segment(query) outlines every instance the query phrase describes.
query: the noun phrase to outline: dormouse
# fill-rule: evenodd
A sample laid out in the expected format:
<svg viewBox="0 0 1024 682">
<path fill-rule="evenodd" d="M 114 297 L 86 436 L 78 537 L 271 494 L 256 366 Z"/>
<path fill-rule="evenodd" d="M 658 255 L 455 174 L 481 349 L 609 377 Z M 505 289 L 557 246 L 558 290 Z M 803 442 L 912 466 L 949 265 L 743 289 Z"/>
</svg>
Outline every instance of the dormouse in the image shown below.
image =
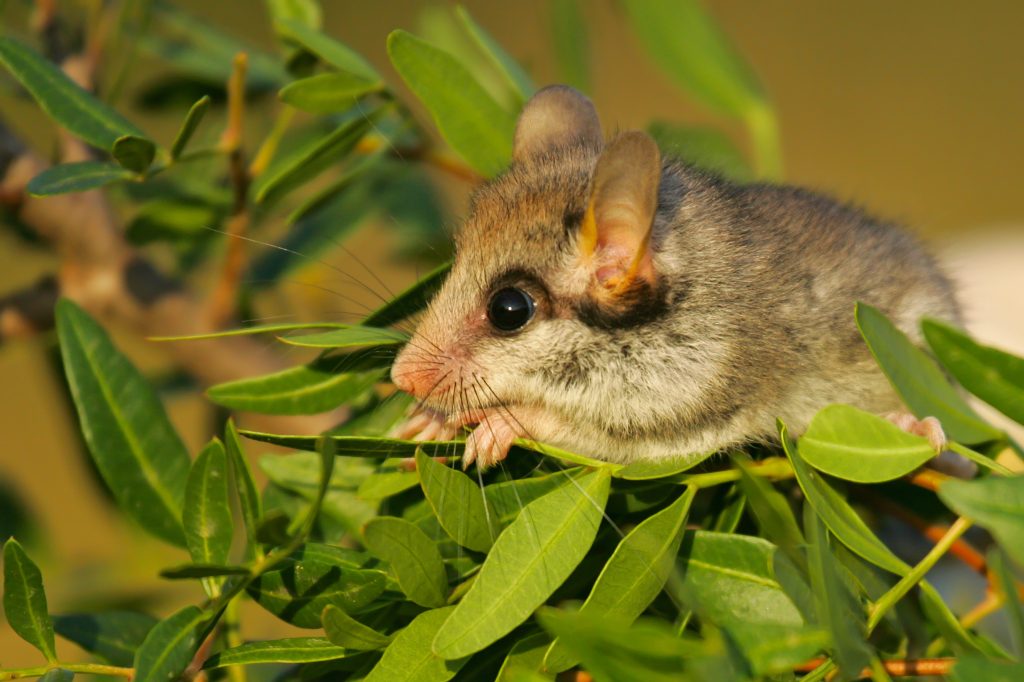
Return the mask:
<svg viewBox="0 0 1024 682">
<path fill-rule="evenodd" d="M 915 340 L 921 316 L 958 321 L 954 290 L 933 259 L 910 234 L 848 206 L 802 188 L 769 184 L 736 184 L 661 155 L 655 142 L 642 131 L 625 131 L 606 139 L 591 101 L 570 87 L 552 85 L 538 92 L 526 105 L 516 125 L 512 163 L 504 173 L 476 189 L 466 221 L 456 236 L 455 266 L 392 367 L 393 383 L 422 401 L 422 410 L 402 427 L 402 435 L 425 439 L 449 438 L 471 424 L 463 464 L 491 465 L 505 457 L 514 439 L 524 437 L 608 461 L 625 462 L 704 452 L 773 438 L 777 416 L 798 433 L 821 407 L 838 401 L 883 415 L 902 408 L 854 325 L 854 302 L 864 301 L 879 308 Z M 904 426 L 941 439 L 937 424 L 904 419 Z"/>
</svg>

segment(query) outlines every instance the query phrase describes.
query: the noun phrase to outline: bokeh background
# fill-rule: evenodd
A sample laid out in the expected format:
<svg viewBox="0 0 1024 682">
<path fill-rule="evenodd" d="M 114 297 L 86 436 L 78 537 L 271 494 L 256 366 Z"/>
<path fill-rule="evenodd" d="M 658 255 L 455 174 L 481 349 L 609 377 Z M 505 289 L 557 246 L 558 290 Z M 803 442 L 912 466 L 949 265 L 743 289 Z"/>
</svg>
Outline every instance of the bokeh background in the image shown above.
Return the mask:
<svg viewBox="0 0 1024 682">
<path fill-rule="evenodd" d="M 706 0 L 706 5 L 757 72 L 775 104 L 781 125 L 786 179 L 868 207 L 873 212 L 905 224 L 932 244 L 961 286 L 969 326 L 979 339 L 1024 353 L 1024 124 L 1024 3 L 861 0 L 855 4 L 798 0 L 782 3 Z M 0 347 L 0 486 L 17 496 L 34 520 L 28 547 L 43 568 L 54 613 L 119 599 L 150 602 L 159 613 L 181 596 L 154 579 L 159 569 L 182 557 L 145 536 L 118 517 L 83 459 L 74 421 L 49 363 L 47 344 L 21 340 Z M 690 101 L 649 58 L 612 1 L 583 2 L 590 40 L 594 100 L 608 129 L 639 127 L 656 118 L 697 123 L 721 121 Z M 539 0 L 492 2 L 467 0 L 468 10 L 543 84 L 559 79 L 551 40 L 549 3 Z M 384 39 L 394 27 L 417 31 L 421 11 L 433 2 L 390 0 L 375 3 L 324 0 L 325 28 L 364 55 L 394 83 L 400 83 L 387 61 Z M 255 0 L 182 1 L 175 3 L 271 51 L 274 39 L 262 3 Z M 26 250 L 6 232 L 0 232 L 0 293 L 19 288 L 53 268 L 52 255 Z M 414 280 L 414 269 L 389 257 L 392 244 L 368 228 L 347 243 L 392 289 Z M 0 114 L 21 133 L 45 144 L 51 131 L 31 105 L 0 93 Z M 194 449 L 206 437 L 206 408 L 199 397 L 173 399 L 171 415 Z M 303 319 L 329 315 L 338 302 L 299 286 L 280 303 Z M 0 663 L 6 666 L 34 664 L 35 653 L 0 625 Z M 161 354 L 137 339 L 118 337 L 133 358 L 149 370 L 161 368 Z M 176 123 L 129 109 L 130 116 L 159 139 L 171 139 Z M 467 186 L 443 180 L 453 228 L 464 208 Z M 21 3 L 0 3 L 0 20 L 23 26 Z M 155 77 L 160 67 L 144 60 L 131 76 L 137 80 Z M 269 622 L 246 635 L 267 636 L 284 626 Z M 746 142 L 740 128 L 722 128 L 741 146 Z M 335 263 L 364 278 L 341 255 Z"/>
</svg>

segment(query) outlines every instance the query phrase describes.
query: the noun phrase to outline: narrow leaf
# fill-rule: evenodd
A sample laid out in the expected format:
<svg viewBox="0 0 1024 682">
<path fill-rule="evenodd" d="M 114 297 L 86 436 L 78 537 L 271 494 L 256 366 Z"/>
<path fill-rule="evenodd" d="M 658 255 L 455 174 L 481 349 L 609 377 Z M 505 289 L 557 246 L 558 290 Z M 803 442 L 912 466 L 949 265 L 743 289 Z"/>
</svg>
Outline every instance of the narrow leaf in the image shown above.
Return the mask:
<svg viewBox="0 0 1024 682">
<path fill-rule="evenodd" d="M 944 367 L 969 391 L 994 407 L 1018 423 L 1024 424 L 1024 359 L 992 347 L 977 343 L 964 333 L 942 322 L 928 319 L 922 322 L 923 333 L 930 347 Z"/>
<path fill-rule="evenodd" d="M 830 645 L 831 639 L 827 631 L 815 628 L 776 625 L 735 623 L 730 625 L 727 630 L 737 644 L 756 675 L 783 675 L 791 672 L 796 667 Z"/>
<path fill-rule="evenodd" d="M 492 510 L 480 486 L 460 471 L 434 460 L 421 451 L 416 452 L 417 472 L 424 495 L 442 527 L 456 543 L 469 549 L 485 552 L 490 549 L 499 530 Z"/>
<path fill-rule="evenodd" d="M 245 576 L 251 574 L 251 569 L 246 566 L 202 563 L 191 563 L 165 569 L 160 572 L 161 577 L 173 580 L 182 579 L 197 579 L 237 575 Z"/>
<path fill-rule="evenodd" d="M 111 665 L 129 667 L 133 665 L 135 653 L 150 631 L 159 621 L 151 616 L 141 613 L 125 611 L 111 611 L 92 614 L 77 614 L 53 616 L 53 626 L 57 634 L 89 652 L 103 659 Z"/>
<path fill-rule="evenodd" d="M 335 645 L 326 639 L 314 637 L 298 637 L 282 639 L 250 642 L 219 651 L 204 662 L 203 669 L 214 669 L 237 665 L 245 665 L 271 663 L 288 664 L 297 664 L 340 659 L 352 654 L 349 650 Z"/>
<path fill-rule="evenodd" d="M 740 469 L 741 477 L 738 483 L 741 492 L 747 500 L 747 504 L 757 522 L 763 536 L 776 544 L 806 577 L 807 567 L 806 557 L 803 551 L 806 541 L 801 531 L 791 508 L 785 497 L 761 476 L 751 474 L 746 459 L 739 457 L 733 457 L 734 464 Z"/>
<path fill-rule="evenodd" d="M 560 585 L 585 556 L 595 538 L 609 492 L 610 472 L 603 470 L 587 474 L 574 481 L 570 480 L 526 506 L 512 524 L 499 536 L 473 584 L 433 642 L 433 651 L 446 659 L 457 659 L 483 649 L 525 621 Z"/>
<path fill-rule="evenodd" d="M 878 310 L 862 302 L 856 305 L 857 324 L 874 357 L 910 410 L 918 417 L 934 416 L 940 421 L 946 434 L 951 440 L 971 444 L 1001 439 L 1004 434 L 983 421 L 967 404 L 964 399 L 947 380 L 936 363 L 917 347 Z"/>
<path fill-rule="evenodd" d="M 498 73 L 502 76 L 511 92 L 516 103 L 520 106 L 531 96 L 536 89 L 529 76 L 523 69 L 485 29 L 474 20 L 464 6 L 458 5 L 455 11 L 457 17 L 463 28 Z"/>
<path fill-rule="evenodd" d="M 451 55 L 402 30 L 396 30 L 389 35 L 387 43 L 388 53 L 392 63 L 407 85 L 429 110 L 444 139 L 480 173 L 488 177 L 495 175 L 506 167 L 511 157 L 511 144 L 515 123 L 513 115 L 499 106 L 463 65 Z"/>
<path fill-rule="evenodd" d="M 85 161 L 57 165 L 49 168 L 37 175 L 28 183 L 27 190 L 32 196 L 47 196 L 67 193 L 82 192 L 117 182 L 134 178 L 134 173 L 118 165 L 100 161 Z"/>
<path fill-rule="evenodd" d="M 186 541 L 193 562 L 197 564 L 223 564 L 227 562 L 232 540 L 233 528 L 230 504 L 228 494 L 228 471 L 227 458 L 222 443 L 215 438 L 202 451 L 193 464 L 187 481 L 183 519 Z"/>
<path fill-rule="evenodd" d="M 675 563 L 685 528 L 685 521 L 698 488 L 689 487 L 674 503 L 644 520 L 622 540 L 602 570 L 580 610 L 580 615 L 612 619 L 625 625 L 629 624 L 642 614 L 661 591 Z M 549 672 L 562 672 L 578 662 L 557 639 L 551 646 L 544 659 L 544 668 Z"/>
<path fill-rule="evenodd" d="M 41 572 L 15 538 L 9 538 L 4 545 L 3 553 L 4 563 L 4 581 L 3 604 L 7 622 L 18 636 L 39 650 L 51 664 L 57 661 L 54 638 L 54 630 L 50 620 Z"/>
<path fill-rule="evenodd" d="M 391 345 L 397 345 L 406 342 L 409 337 L 405 334 L 394 330 L 354 325 L 350 325 L 345 327 L 325 332 L 283 337 L 278 338 L 283 342 L 290 345 L 311 348 L 348 348 L 368 346 Z"/>
<path fill-rule="evenodd" d="M 379 633 L 356 620 L 340 609 L 335 606 L 327 606 L 324 610 L 322 616 L 322 624 L 328 639 L 334 644 L 355 651 L 384 649 L 389 643 L 392 638 Z"/>
<path fill-rule="evenodd" d="M 147 340 L 164 342 L 173 341 L 207 340 L 211 339 L 254 335 L 306 329 L 343 328 L 349 326 L 338 323 L 291 323 L 283 324 L 257 325 L 239 329 L 227 330 L 209 333 L 183 336 L 151 337 Z"/>
<path fill-rule="evenodd" d="M 464 443 L 460 441 L 429 441 L 425 442 L 377 437 L 351 436 L 327 436 L 333 443 L 339 456 L 365 457 L 382 459 L 396 457 L 413 457 L 418 448 L 423 448 L 430 456 L 449 456 L 461 453 Z M 318 437 L 312 436 L 270 434 L 241 430 L 240 434 L 253 440 L 303 450 L 315 450 Z"/>
<path fill-rule="evenodd" d="M 340 42 L 294 19 L 281 19 L 274 23 L 279 33 L 293 40 L 328 64 L 339 70 L 373 82 L 378 82 L 382 79 L 372 66 L 359 54 Z"/>
<path fill-rule="evenodd" d="M 191 106 L 170 148 L 170 154 L 171 158 L 176 160 L 184 151 L 196 130 L 209 109 L 210 103 L 210 96 L 204 95 Z"/>
<path fill-rule="evenodd" d="M 408 471 L 382 471 L 373 473 L 363 480 L 358 487 L 356 493 L 359 498 L 365 500 L 382 500 L 413 488 L 419 484 L 419 478 L 416 472 Z"/>
<path fill-rule="evenodd" d="M 639 461 L 632 463 L 613 473 L 613 477 L 628 480 L 648 480 L 662 478 L 684 472 L 696 466 L 712 456 L 714 452 L 701 453 L 652 461 Z"/>
<path fill-rule="evenodd" d="M 372 520 L 365 527 L 363 533 L 364 543 L 369 551 L 390 565 L 402 590 L 413 602 L 429 608 L 441 606 L 446 602 L 447 580 L 442 560 L 434 542 L 416 526 L 409 522 L 398 518 L 382 516 Z"/>
<path fill-rule="evenodd" d="M 891 480 L 912 472 L 937 454 L 927 439 L 906 432 L 885 419 L 848 405 L 834 404 L 821 409 L 813 418 L 805 433 L 799 438 L 799 452 L 806 462 L 819 470 L 842 479 L 865 483 L 873 483 Z"/>
<path fill-rule="evenodd" d="M 279 96 L 282 101 L 304 111 L 320 114 L 344 112 L 352 108 L 358 98 L 370 93 L 380 91 L 384 86 L 382 82 L 370 80 L 348 73 L 322 73 L 299 80 L 289 84 L 280 91 Z"/>
<path fill-rule="evenodd" d="M 202 635 L 210 615 L 195 606 L 191 605 L 182 609 L 153 627 L 135 654 L 133 682 L 164 682 L 175 679 L 183 673 L 191 661 L 201 642 Z"/>
<path fill-rule="evenodd" d="M 453 611 L 453 606 L 428 611 L 419 615 L 405 628 L 398 633 L 385 651 L 381 659 L 365 679 L 366 682 L 443 682 L 452 678 L 469 659 L 444 660 L 433 653 L 430 644 Z"/>
<path fill-rule="evenodd" d="M 227 458 L 239 504 L 247 539 L 246 555 L 255 559 L 261 552 L 255 535 L 262 517 L 261 500 L 252 473 L 233 420 L 229 419 L 225 428 L 225 442 Z"/>
<path fill-rule="evenodd" d="M 947 480 L 939 486 L 938 495 L 943 502 L 957 513 L 977 523 L 992 533 L 1004 551 L 1019 564 L 1024 565 L 1024 474 L 1010 477 L 991 476 L 971 481 Z"/>
<path fill-rule="evenodd" d="M 112 155 L 122 167 L 139 174 L 144 173 L 150 166 L 155 156 L 156 150 L 154 143 L 147 139 L 131 135 L 125 135 L 116 140 L 111 151 Z"/>
<path fill-rule="evenodd" d="M 418 281 L 407 289 L 401 292 L 393 299 L 372 313 L 362 322 L 363 326 L 380 328 L 400 321 L 422 310 L 440 287 L 450 271 L 452 263 L 448 262 L 441 265 L 425 275 Z"/>
<path fill-rule="evenodd" d="M 206 390 L 211 401 L 231 409 L 278 415 L 299 415 L 323 413 L 344 404 L 361 395 L 386 376 L 388 370 L 375 370 L 368 372 L 355 372 L 339 371 L 339 362 L 335 360 L 326 362 L 319 361 L 266 375 L 221 383 Z"/>
<path fill-rule="evenodd" d="M 154 390 L 137 369 L 114 347 L 105 331 L 84 311 L 69 300 L 63 299 L 56 306 L 57 328 L 66 376 L 78 413 L 83 435 L 98 469 L 121 507 L 147 531 L 176 545 L 185 546 L 180 518 L 190 461 L 184 445 L 172 425 Z"/>
<path fill-rule="evenodd" d="M 36 53 L 13 38 L 0 37 L 0 61 L 33 97 L 44 111 L 63 127 L 86 142 L 105 150 L 112 150 L 116 141 L 124 136 L 133 136 L 141 139 L 152 146 L 141 131 L 115 111 L 78 86 L 58 68 Z"/>
</svg>

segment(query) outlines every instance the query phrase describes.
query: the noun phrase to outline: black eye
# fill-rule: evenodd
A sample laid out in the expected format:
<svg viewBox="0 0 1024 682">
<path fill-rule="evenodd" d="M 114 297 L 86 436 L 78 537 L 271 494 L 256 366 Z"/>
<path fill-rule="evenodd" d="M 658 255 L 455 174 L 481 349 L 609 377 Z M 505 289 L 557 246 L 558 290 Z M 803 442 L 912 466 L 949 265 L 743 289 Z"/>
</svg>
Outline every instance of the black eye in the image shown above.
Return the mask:
<svg viewBox="0 0 1024 682">
<path fill-rule="evenodd" d="M 522 327 L 533 317 L 535 306 L 533 299 L 525 292 L 518 288 L 508 287 L 497 291 L 492 297 L 488 305 L 488 317 L 493 326 L 502 331 L 513 331 Z"/>
</svg>

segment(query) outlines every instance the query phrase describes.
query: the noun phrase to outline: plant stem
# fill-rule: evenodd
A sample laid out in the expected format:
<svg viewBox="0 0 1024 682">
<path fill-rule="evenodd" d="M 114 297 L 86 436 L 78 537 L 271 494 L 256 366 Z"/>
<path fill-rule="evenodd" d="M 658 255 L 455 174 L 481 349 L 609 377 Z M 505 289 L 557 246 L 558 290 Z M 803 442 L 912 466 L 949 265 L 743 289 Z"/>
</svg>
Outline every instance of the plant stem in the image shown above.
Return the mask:
<svg viewBox="0 0 1024 682">
<path fill-rule="evenodd" d="M 987 468 L 1003 476 L 1012 476 L 1013 472 L 1006 467 L 992 459 L 974 451 L 958 443 L 950 441 L 945 445 L 948 449 L 977 464 L 982 467 Z"/>
<path fill-rule="evenodd" d="M 237 597 L 229 601 L 224 614 L 223 623 L 225 642 L 227 647 L 232 648 L 241 645 L 243 642 L 240 631 L 239 612 L 239 600 Z M 234 665 L 227 668 L 227 673 L 232 682 L 246 682 L 247 677 L 245 667 L 241 665 Z"/>
<path fill-rule="evenodd" d="M 700 488 L 705 488 L 737 481 L 742 477 L 739 469 L 732 468 L 726 470 L 697 474 L 683 475 L 670 479 L 677 483 L 691 485 Z M 779 479 L 791 478 L 794 474 L 788 459 L 780 457 L 773 457 L 748 465 L 748 471 L 752 474 L 778 480 Z"/>
<path fill-rule="evenodd" d="M 970 520 L 960 517 L 952 524 L 947 532 L 925 557 L 905 576 L 876 602 L 870 613 L 867 625 L 869 635 L 881 621 L 882 617 L 904 596 L 913 588 L 950 548 L 956 540 L 966 532 L 973 524 Z"/>
<path fill-rule="evenodd" d="M 979 622 L 1004 606 L 1006 599 L 1005 595 L 1001 593 L 993 591 L 989 591 L 984 600 L 972 609 L 960 619 L 960 624 L 966 629 L 973 627 Z"/>
<path fill-rule="evenodd" d="M 920 676 L 938 676 L 947 675 L 957 660 L 956 658 L 924 658 L 920 659 L 905 659 L 883 660 L 879 661 L 887 674 L 899 677 Z M 814 674 L 824 666 L 831 662 L 827 659 L 817 658 L 806 662 L 795 669 L 796 673 L 808 670 Z M 870 676 L 870 669 L 866 669 L 860 676 L 864 677 Z M 801 682 L 805 682 L 811 678 L 809 676 L 801 678 Z M 823 673 L 828 674 L 830 668 Z M 814 679 L 821 679 L 820 676 Z"/>
<path fill-rule="evenodd" d="M 45 666 L 5 670 L 0 670 L 0 681 L 10 680 L 34 677 L 41 677 L 51 670 L 56 669 L 61 669 L 76 673 L 117 676 L 131 678 L 134 672 L 133 668 L 87 663 L 58 663 Z"/>
</svg>

